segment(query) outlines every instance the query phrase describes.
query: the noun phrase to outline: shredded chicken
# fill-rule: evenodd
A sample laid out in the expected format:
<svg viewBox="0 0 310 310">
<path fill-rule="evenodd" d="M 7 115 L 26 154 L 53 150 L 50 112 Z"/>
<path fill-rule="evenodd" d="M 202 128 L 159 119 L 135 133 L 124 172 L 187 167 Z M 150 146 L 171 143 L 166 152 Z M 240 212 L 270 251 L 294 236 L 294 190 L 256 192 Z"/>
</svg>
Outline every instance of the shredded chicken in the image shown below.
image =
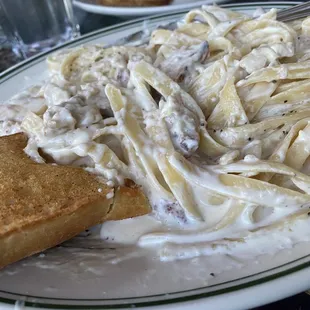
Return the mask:
<svg viewBox="0 0 310 310">
<path fill-rule="evenodd" d="M 207 56 L 209 52 L 209 46 L 207 42 L 202 42 L 201 44 L 189 46 L 189 47 L 176 48 L 168 57 L 163 59 L 157 58 L 155 65 L 167 74 L 171 78 L 176 81 L 180 82 L 184 79 L 187 72 L 190 71 L 193 64 L 197 63 L 201 63 Z"/>
<path fill-rule="evenodd" d="M 49 107 L 43 116 L 43 122 L 45 130 L 45 134 L 53 136 L 59 134 L 75 129 L 77 127 L 86 127 L 96 123 L 103 119 L 99 109 L 96 105 L 87 105 L 80 96 L 76 96 L 71 98 L 67 101 L 62 103 L 61 105 Z"/>
<path fill-rule="evenodd" d="M 187 108 L 184 104 L 180 95 L 176 94 L 168 97 L 167 101 L 161 100 L 159 103 L 159 107 L 161 111 L 161 115 L 165 120 L 174 146 L 179 152 L 188 157 L 192 155 L 197 149 L 199 145 L 199 122 L 195 114 Z"/>
</svg>

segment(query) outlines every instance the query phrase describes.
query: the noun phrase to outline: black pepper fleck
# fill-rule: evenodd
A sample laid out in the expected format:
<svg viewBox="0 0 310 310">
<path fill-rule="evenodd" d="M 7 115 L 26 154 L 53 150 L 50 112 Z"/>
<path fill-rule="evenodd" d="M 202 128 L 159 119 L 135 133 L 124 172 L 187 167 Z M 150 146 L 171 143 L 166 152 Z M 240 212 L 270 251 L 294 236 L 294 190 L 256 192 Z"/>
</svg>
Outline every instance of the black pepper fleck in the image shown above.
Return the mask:
<svg viewBox="0 0 310 310">
<path fill-rule="evenodd" d="M 221 129 L 220 132 L 223 132 L 223 129 Z"/>
<path fill-rule="evenodd" d="M 285 113 L 283 113 L 282 116 L 285 116 Z"/>
<path fill-rule="evenodd" d="M 273 79 L 272 83 L 276 83 L 278 81 L 274 80 Z"/>
<path fill-rule="evenodd" d="M 284 103 L 287 103 L 288 101 L 289 100 L 284 100 Z"/>
<path fill-rule="evenodd" d="M 215 275 L 214 273 L 210 273 L 210 274 L 213 278 Z"/>
<path fill-rule="evenodd" d="M 216 131 L 214 128 L 213 132 L 215 133 Z"/>
<path fill-rule="evenodd" d="M 248 141 L 251 141 L 253 139 L 250 137 L 249 136 Z"/>
</svg>

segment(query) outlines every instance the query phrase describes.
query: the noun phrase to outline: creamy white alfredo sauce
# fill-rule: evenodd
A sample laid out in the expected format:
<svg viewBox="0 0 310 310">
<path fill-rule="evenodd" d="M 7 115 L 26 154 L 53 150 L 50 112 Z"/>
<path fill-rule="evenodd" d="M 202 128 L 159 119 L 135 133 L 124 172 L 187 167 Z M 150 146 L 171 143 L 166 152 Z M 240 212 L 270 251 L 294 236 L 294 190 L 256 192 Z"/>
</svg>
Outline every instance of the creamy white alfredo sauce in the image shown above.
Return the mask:
<svg viewBox="0 0 310 310">
<path fill-rule="evenodd" d="M 47 80 L 18 94 L 0 106 L 0 132 L 2 136 L 24 131 L 30 137 L 25 152 L 35 161 L 82 167 L 100 177 L 110 186 L 123 184 L 125 179 L 131 179 L 143 189 L 149 200 L 153 210 L 151 214 L 137 218 L 103 223 L 100 235 L 107 245 L 135 245 L 139 248 L 151 248 L 162 261 L 191 258 L 202 255 L 225 254 L 240 256 L 254 256 L 278 250 L 309 239 L 310 185 L 309 169 L 310 141 L 310 113 L 307 89 L 310 77 L 306 70 L 308 65 L 308 20 L 289 25 L 276 21 L 276 10 L 260 13 L 253 19 L 238 13 L 210 6 L 189 12 L 176 31 L 158 29 L 153 32 L 148 44 L 137 47 L 119 47 L 87 46 L 55 53 L 47 59 L 50 75 Z"/>
</svg>

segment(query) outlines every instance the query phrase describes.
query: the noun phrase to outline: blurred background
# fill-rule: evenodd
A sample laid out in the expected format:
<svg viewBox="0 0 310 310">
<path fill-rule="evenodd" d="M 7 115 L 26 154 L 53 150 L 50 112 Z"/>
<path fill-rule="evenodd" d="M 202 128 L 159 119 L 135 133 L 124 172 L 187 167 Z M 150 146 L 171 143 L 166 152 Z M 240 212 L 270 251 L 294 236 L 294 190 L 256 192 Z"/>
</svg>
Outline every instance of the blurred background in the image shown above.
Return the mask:
<svg viewBox="0 0 310 310">
<path fill-rule="evenodd" d="M 206 3 L 210 4 L 217 3 L 229 3 L 254 2 L 250 0 L 238 0 L 234 1 L 216 0 L 100 0 L 0 0 L 0 73 L 15 64 L 42 51 L 46 51 L 52 47 L 61 44 L 78 36 L 115 24 L 139 17 L 146 17 L 155 14 L 161 14 L 170 12 L 174 10 L 185 9 Z"/>
</svg>

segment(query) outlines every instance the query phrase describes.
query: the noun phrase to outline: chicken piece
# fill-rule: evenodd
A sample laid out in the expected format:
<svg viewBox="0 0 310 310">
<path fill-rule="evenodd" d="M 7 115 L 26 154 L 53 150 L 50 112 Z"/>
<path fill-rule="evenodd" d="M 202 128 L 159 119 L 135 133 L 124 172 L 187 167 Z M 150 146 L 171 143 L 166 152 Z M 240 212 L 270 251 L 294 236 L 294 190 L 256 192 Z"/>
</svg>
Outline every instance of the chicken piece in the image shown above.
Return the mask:
<svg viewBox="0 0 310 310">
<path fill-rule="evenodd" d="M 128 69 L 128 62 L 136 60 L 134 59 L 144 60 L 151 63 L 153 62 L 151 51 L 141 47 L 120 46 L 116 46 L 108 48 L 105 48 L 101 46 L 91 46 L 87 47 L 84 47 L 82 53 L 77 53 L 73 61 L 67 61 L 66 65 L 62 69 L 63 75 L 67 81 L 80 82 L 95 82 L 97 81 L 102 82 L 102 85 L 107 83 L 106 79 L 121 87 L 127 87 L 128 82 L 130 77 L 130 73 Z"/>
<path fill-rule="evenodd" d="M 186 74 L 191 68 L 195 63 L 202 63 L 207 56 L 209 52 L 209 44 L 205 41 L 197 45 L 194 45 L 186 47 L 186 46 L 178 48 L 171 52 L 167 58 L 163 58 L 161 62 L 159 57 L 155 62 L 155 65 L 164 72 L 172 79 L 181 83 Z"/>
<path fill-rule="evenodd" d="M 99 109 L 96 105 L 87 105 L 81 97 L 76 96 L 71 98 L 67 101 L 57 106 L 52 106 L 47 109 L 43 116 L 43 121 L 45 134 L 50 136 L 61 134 L 67 131 L 82 127 L 86 127 L 96 123 L 103 119 Z"/>
<path fill-rule="evenodd" d="M 159 103 L 159 107 L 161 111 L 161 116 L 164 118 L 168 128 L 172 142 L 176 150 L 182 154 L 187 157 L 191 156 L 197 149 L 199 145 L 200 136 L 199 135 L 199 120 L 197 116 L 184 105 L 182 98 L 179 94 L 175 94 L 168 97 L 167 101 L 161 100 Z"/>
</svg>

